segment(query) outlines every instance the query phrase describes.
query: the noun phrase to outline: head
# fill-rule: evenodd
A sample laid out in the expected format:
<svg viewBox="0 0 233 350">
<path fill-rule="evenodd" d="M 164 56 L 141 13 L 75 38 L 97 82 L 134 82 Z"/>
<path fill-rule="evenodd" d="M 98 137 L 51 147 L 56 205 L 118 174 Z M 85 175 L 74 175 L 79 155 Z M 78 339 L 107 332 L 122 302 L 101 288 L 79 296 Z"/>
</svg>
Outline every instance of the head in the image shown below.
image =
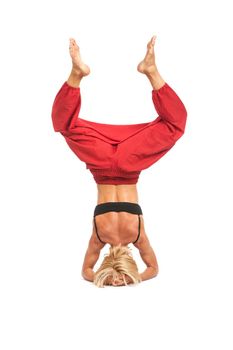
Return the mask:
<svg viewBox="0 0 233 350">
<path fill-rule="evenodd" d="M 132 256 L 130 248 L 127 246 L 123 246 L 120 245 L 116 246 L 111 246 L 109 250 L 109 254 L 106 254 L 104 259 L 99 269 L 95 272 L 94 279 L 94 284 L 98 287 L 103 287 L 104 285 L 109 283 L 109 281 L 113 281 L 113 285 L 115 279 L 119 278 L 119 277 L 123 279 L 125 285 L 127 285 L 127 281 L 135 284 L 141 282 L 141 278 L 135 261 Z"/>
</svg>

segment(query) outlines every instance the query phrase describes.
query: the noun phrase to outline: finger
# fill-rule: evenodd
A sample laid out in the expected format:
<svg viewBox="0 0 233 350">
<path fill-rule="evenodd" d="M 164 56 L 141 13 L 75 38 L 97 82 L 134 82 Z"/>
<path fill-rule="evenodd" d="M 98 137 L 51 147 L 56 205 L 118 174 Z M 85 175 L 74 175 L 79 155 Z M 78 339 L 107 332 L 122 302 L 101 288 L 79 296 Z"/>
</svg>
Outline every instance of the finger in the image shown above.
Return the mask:
<svg viewBox="0 0 233 350">
<path fill-rule="evenodd" d="M 111 283 L 115 286 L 118 286 L 122 284 L 122 281 L 118 280 L 115 280 Z"/>
</svg>

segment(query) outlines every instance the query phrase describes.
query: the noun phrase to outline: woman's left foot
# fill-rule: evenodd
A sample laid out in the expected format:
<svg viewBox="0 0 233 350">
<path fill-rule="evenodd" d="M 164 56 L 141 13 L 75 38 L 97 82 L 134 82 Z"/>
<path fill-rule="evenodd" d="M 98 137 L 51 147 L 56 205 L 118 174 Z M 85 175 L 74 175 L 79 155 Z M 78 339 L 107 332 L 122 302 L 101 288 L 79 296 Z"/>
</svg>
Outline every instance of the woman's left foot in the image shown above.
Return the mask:
<svg viewBox="0 0 233 350">
<path fill-rule="evenodd" d="M 87 75 L 90 73 L 90 69 L 89 66 L 84 63 L 81 58 L 80 49 L 76 42 L 74 38 L 70 38 L 69 50 L 72 61 L 73 71 L 82 77 Z"/>
<path fill-rule="evenodd" d="M 155 62 L 154 46 L 156 38 L 156 36 L 153 36 L 147 45 L 147 52 L 144 59 L 138 64 L 137 69 L 139 72 L 147 75 L 148 74 L 152 74 L 156 72 L 157 72 L 157 68 Z"/>
</svg>

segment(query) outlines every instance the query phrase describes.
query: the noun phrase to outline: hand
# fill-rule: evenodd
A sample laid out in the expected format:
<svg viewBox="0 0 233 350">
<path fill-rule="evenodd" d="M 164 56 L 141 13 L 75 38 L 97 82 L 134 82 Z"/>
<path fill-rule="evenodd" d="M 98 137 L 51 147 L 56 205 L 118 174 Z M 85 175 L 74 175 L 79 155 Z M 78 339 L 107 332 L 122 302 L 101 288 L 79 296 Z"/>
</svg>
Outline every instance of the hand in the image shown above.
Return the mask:
<svg viewBox="0 0 233 350">
<path fill-rule="evenodd" d="M 125 285 L 125 283 L 122 275 L 118 273 L 114 279 L 113 280 L 113 276 L 109 276 L 106 281 L 106 284 L 109 285 L 116 286 L 120 286 Z M 132 282 L 132 280 L 128 275 L 124 274 L 124 278 L 125 278 L 127 284 L 133 283 Z"/>
</svg>

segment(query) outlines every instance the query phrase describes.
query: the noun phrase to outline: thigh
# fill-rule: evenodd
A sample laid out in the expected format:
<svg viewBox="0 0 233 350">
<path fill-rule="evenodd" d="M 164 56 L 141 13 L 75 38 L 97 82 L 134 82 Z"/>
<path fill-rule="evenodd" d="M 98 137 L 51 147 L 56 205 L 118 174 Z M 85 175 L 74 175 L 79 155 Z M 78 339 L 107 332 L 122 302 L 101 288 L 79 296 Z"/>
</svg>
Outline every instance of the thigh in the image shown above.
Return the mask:
<svg viewBox="0 0 233 350">
<path fill-rule="evenodd" d="M 175 143 L 174 134 L 174 130 L 170 125 L 163 122 L 159 116 L 156 120 L 151 123 L 145 128 L 131 137 L 124 141 L 119 144 L 116 155 L 117 159 L 118 167 L 124 170 L 136 171 L 140 171 L 147 168 L 152 165 L 156 162 L 172 148 Z"/>
<path fill-rule="evenodd" d="M 67 144 L 80 160 L 86 163 L 88 168 L 106 169 L 111 167 L 113 155 L 115 154 L 116 150 L 116 146 L 103 141 L 97 138 L 85 138 L 79 137 L 77 140 L 77 134 L 74 139 L 71 137 L 65 137 Z"/>
</svg>

